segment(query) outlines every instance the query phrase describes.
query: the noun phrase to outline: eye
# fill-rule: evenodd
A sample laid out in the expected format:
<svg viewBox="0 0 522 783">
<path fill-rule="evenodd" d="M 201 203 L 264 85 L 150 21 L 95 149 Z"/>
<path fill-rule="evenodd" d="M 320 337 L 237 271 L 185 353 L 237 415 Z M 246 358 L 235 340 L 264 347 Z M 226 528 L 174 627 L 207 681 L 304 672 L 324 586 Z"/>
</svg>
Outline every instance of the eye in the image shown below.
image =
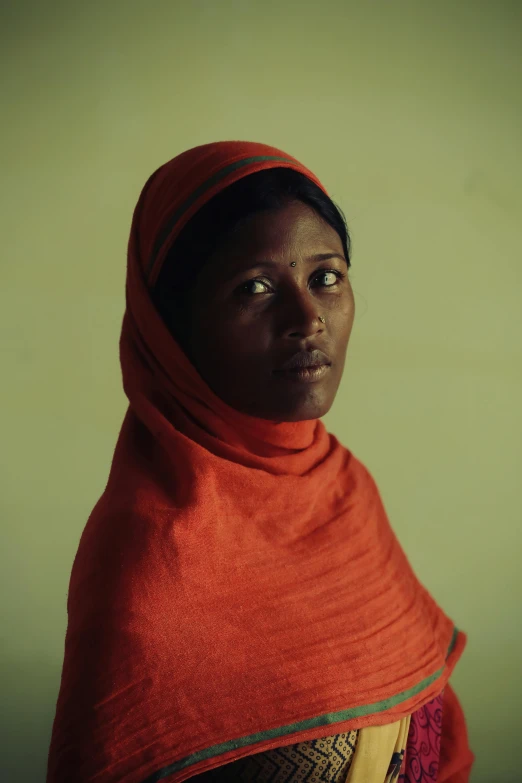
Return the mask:
<svg viewBox="0 0 522 783">
<path fill-rule="evenodd" d="M 315 279 L 329 275 L 334 275 L 337 280 L 332 283 L 328 284 L 323 287 L 332 287 L 336 285 L 345 278 L 345 274 L 337 270 L 322 270 L 319 274 Z"/>
<path fill-rule="evenodd" d="M 326 277 L 328 275 L 333 275 L 336 279 L 335 281 L 319 286 L 325 288 L 333 288 L 344 279 L 346 275 L 338 270 L 324 269 L 317 274 L 314 279 L 315 280 Z M 269 287 L 269 283 L 259 278 L 255 278 L 248 281 L 241 285 L 239 289 L 239 293 L 248 296 L 253 296 L 264 293 L 266 292 L 248 290 L 249 286 L 258 285 Z"/>
</svg>

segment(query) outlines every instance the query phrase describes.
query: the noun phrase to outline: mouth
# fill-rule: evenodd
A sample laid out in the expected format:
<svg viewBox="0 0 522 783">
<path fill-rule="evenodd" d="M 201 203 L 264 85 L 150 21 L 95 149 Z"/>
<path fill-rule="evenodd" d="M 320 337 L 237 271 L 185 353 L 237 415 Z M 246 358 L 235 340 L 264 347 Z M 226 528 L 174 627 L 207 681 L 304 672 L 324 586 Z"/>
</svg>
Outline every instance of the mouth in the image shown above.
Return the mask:
<svg viewBox="0 0 522 783">
<path fill-rule="evenodd" d="M 319 364 L 319 365 L 297 368 L 286 370 L 278 370 L 274 372 L 274 375 L 283 379 L 303 383 L 312 383 L 323 379 L 327 374 L 331 367 L 329 364 Z"/>
</svg>

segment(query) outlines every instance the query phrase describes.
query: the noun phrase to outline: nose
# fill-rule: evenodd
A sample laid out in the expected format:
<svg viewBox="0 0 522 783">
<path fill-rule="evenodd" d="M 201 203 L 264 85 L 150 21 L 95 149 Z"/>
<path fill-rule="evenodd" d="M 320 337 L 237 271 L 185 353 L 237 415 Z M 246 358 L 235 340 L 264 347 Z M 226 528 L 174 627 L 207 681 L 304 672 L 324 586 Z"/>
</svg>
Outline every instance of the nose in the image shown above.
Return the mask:
<svg viewBox="0 0 522 783">
<path fill-rule="evenodd" d="M 320 306 L 314 296 L 308 291 L 303 292 L 299 291 L 288 294 L 281 303 L 282 314 L 281 318 L 284 324 L 283 334 L 286 336 L 294 338 L 299 337 L 308 337 L 316 334 L 324 329 L 323 323 L 319 319 L 319 315 L 322 315 Z"/>
</svg>

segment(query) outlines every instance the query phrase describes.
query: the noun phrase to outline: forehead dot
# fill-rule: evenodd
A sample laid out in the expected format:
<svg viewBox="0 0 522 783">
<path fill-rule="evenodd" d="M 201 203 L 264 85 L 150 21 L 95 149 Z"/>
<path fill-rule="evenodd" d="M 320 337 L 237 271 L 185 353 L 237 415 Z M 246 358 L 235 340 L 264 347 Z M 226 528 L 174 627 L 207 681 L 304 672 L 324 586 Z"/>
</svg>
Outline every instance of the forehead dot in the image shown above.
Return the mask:
<svg viewBox="0 0 522 783">
<path fill-rule="evenodd" d="M 291 262 L 290 266 L 294 267 L 296 266 L 296 262 Z"/>
</svg>

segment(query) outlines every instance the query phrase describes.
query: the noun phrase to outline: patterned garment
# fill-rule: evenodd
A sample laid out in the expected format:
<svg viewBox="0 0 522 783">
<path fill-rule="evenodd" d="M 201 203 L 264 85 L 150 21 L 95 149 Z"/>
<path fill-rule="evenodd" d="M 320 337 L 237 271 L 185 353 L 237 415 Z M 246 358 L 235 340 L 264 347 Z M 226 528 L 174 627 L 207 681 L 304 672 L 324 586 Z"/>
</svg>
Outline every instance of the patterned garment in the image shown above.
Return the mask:
<svg viewBox="0 0 522 783">
<path fill-rule="evenodd" d="M 195 777 L 198 783 L 228 783 L 233 780 L 239 783 L 315 783 L 345 783 L 356 751 L 359 729 L 346 733 L 286 746 L 248 756 L 235 762 L 229 763 Z M 411 715 L 405 750 L 393 753 L 384 783 L 437 783 L 441 737 L 443 693 Z"/>
<path fill-rule="evenodd" d="M 405 756 L 397 783 L 436 783 L 438 772 L 440 752 L 443 704 L 443 691 L 439 696 L 412 714 Z"/>
<path fill-rule="evenodd" d="M 196 777 L 198 783 L 224 783 L 228 781 L 236 781 L 240 783 L 301 783 L 345 783 L 357 743 L 358 731 L 354 730 L 349 732 L 286 746 L 249 756 Z"/>
</svg>

